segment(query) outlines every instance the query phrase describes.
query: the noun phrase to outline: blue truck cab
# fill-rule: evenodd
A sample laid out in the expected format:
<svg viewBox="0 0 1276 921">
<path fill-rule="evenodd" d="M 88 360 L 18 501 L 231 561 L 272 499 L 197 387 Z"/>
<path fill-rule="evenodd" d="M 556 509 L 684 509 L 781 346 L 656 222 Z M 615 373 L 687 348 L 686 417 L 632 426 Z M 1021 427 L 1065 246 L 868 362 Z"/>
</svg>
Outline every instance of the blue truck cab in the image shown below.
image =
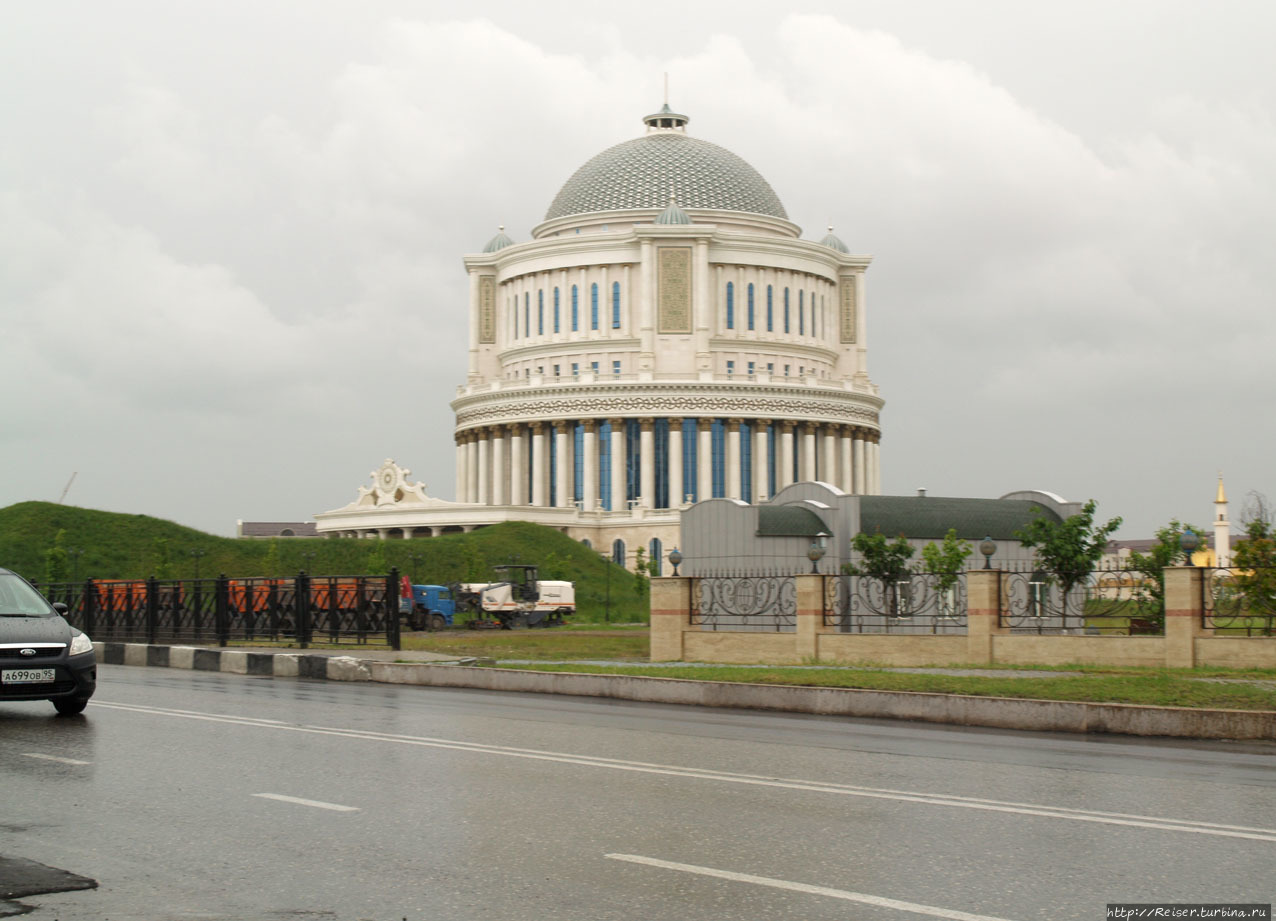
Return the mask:
<svg viewBox="0 0 1276 921">
<path fill-rule="evenodd" d="M 452 626 L 455 612 L 455 600 L 452 592 L 447 586 L 427 584 L 412 584 L 410 598 L 401 592 L 400 603 L 400 614 L 406 619 L 408 627 L 412 630 L 442 630 Z"/>
</svg>

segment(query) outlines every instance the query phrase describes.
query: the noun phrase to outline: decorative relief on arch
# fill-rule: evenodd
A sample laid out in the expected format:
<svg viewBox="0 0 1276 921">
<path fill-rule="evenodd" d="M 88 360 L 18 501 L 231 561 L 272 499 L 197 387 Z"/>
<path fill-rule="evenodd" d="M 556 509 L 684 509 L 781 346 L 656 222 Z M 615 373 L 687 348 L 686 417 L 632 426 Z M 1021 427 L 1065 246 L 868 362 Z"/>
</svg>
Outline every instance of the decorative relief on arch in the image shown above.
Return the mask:
<svg viewBox="0 0 1276 921">
<path fill-rule="evenodd" d="M 495 295 L 495 277 L 488 275 L 479 277 L 478 307 L 479 311 L 478 324 L 478 339 L 481 344 L 494 344 L 496 340 Z"/>
<path fill-rule="evenodd" d="M 690 334 L 692 330 L 692 249 L 688 247 L 669 247 L 657 248 L 658 331 L 663 334 Z"/>
<path fill-rule="evenodd" d="M 840 339 L 841 343 L 856 343 L 856 276 L 844 276 L 840 278 L 839 293 Z"/>
</svg>

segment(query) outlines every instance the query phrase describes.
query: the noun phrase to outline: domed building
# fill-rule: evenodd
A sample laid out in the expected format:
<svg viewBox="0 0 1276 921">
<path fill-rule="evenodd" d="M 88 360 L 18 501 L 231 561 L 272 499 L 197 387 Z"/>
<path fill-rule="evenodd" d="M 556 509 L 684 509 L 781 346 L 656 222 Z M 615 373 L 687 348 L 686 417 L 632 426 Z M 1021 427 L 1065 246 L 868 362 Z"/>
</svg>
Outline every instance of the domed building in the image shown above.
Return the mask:
<svg viewBox="0 0 1276 921">
<path fill-rule="evenodd" d="M 864 276 L 871 258 L 853 254 L 831 230 L 818 242 L 803 239 L 771 185 L 739 155 L 688 134 L 689 118 L 665 107 L 643 119 L 647 132 L 592 157 L 567 180 L 526 242 L 514 241 L 503 229 L 478 253 L 467 257 L 470 325 L 468 375 L 452 404 L 456 418 L 456 503 L 414 499 L 370 501 L 361 489 L 364 512 L 381 510 L 381 517 L 361 518 L 357 504 L 317 516 L 320 532 L 431 534 L 516 518 L 551 525 L 631 565 L 640 546 L 648 559 L 660 560 L 678 542 L 680 509 L 702 499 L 724 497 L 757 504 L 797 481 L 823 481 L 850 494 L 878 494 L 881 399 L 868 374 Z M 373 476 L 402 481 L 385 466 Z"/>
</svg>

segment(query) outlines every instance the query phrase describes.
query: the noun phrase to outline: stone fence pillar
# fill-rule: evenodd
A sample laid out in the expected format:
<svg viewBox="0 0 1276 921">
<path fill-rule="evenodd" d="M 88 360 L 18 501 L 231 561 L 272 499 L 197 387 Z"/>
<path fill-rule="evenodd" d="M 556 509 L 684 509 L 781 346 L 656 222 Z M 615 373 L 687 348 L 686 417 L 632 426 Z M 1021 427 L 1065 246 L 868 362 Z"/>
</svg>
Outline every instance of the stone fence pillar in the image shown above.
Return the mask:
<svg viewBox="0 0 1276 921">
<path fill-rule="evenodd" d="M 1172 567 L 1164 570 L 1165 632 L 1165 666 L 1175 668 L 1192 668 L 1196 663 L 1196 638 L 1212 634 L 1203 627 L 1204 585 L 1204 570 L 1196 567 Z"/>
<path fill-rule="evenodd" d="M 683 659 L 683 635 L 690 627 L 692 578 L 680 577 L 652 577 L 650 587 L 650 661 L 679 661 Z"/>
<path fill-rule="evenodd" d="M 818 634 L 822 631 L 824 610 L 824 588 L 826 576 L 817 574 L 795 575 L 796 602 L 795 651 L 799 659 L 813 661 L 818 658 Z"/>
<path fill-rule="evenodd" d="M 989 664 L 994 662 L 993 636 L 1007 632 L 1000 622 L 1002 571 L 989 569 L 967 571 L 967 660 L 975 664 Z"/>
</svg>

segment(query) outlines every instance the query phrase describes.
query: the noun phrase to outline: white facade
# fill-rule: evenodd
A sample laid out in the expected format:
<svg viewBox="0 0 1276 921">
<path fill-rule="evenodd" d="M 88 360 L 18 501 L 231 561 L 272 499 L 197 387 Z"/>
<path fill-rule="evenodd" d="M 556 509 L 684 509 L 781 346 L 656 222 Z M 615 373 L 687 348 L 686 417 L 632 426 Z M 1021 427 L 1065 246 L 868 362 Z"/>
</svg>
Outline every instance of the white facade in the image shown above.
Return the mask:
<svg viewBox="0 0 1276 921">
<path fill-rule="evenodd" d="M 456 503 L 448 503 L 451 526 L 511 518 L 547 523 L 603 549 L 623 540 L 630 563 L 638 546 L 672 548 L 678 542 L 679 510 L 691 502 L 716 496 L 761 502 L 795 481 L 821 480 L 852 494 L 879 494 L 880 397 L 867 372 L 865 273 L 871 257 L 852 255 L 831 232 L 820 242 L 803 240 L 770 186 L 743 159 L 686 133 L 687 118 L 666 108 L 646 118 L 647 134 L 602 152 L 568 180 L 527 242 L 515 243 L 502 231 L 481 254 L 464 257 L 469 279 L 469 367 L 455 400 Z M 435 533 L 439 511 L 412 524 L 414 534 Z"/>
</svg>

